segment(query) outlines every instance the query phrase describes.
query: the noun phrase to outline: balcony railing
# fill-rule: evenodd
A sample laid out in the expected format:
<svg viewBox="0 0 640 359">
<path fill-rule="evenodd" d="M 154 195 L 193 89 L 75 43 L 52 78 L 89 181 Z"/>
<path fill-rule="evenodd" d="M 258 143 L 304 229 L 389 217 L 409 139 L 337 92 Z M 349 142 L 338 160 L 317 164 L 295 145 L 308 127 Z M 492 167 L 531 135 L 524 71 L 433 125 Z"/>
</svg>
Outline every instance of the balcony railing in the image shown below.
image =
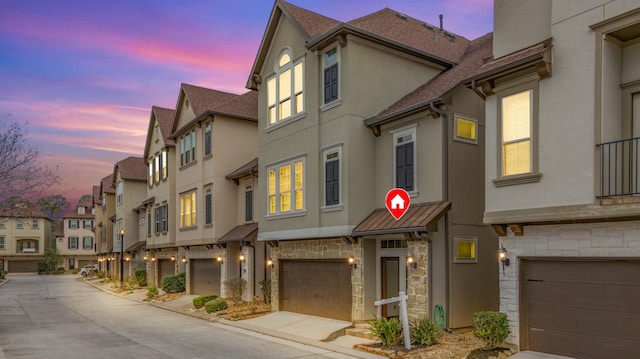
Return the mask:
<svg viewBox="0 0 640 359">
<path fill-rule="evenodd" d="M 640 138 L 632 138 L 623 140 L 607 142 L 597 145 L 600 153 L 600 165 L 599 192 L 596 197 L 632 196 L 640 194 L 640 185 L 639 181 L 640 171 L 639 165 L 640 153 Z"/>
</svg>

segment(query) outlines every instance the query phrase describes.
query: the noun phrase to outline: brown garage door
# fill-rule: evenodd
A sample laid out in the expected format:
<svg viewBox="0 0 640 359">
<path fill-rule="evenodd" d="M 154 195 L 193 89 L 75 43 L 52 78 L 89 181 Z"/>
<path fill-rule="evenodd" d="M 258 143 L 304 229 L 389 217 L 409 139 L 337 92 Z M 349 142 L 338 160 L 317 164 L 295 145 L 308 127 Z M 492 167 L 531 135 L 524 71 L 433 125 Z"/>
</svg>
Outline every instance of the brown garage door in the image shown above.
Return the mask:
<svg viewBox="0 0 640 359">
<path fill-rule="evenodd" d="M 158 274 L 160 279 L 161 279 L 166 276 L 171 275 L 175 275 L 175 267 L 174 262 L 169 259 L 159 259 L 158 262 Z"/>
<path fill-rule="evenodd" d="M 8 273 L 28 273 L 32 272 L 37 273 L 38 271 L 38 267 L 37 265 L 38 261 L 8 261 Z"/>
<path fill-rule="evenodd" d="M 190 262 L 190 282 L 191 289 L 190 294 L 196 294 L 200 295 L 207 294 L 211 294 L 220 295 L 221 273 L 221 264 L 216 263 L 214 259 L 192 259 Z"/>
<path fill-rule="evenodd" d="M 553 261 L 523 260 L 523 291 L 521 295 L 521 340 L 522 348 L 580 358 L 637 358 L 640 351 L 640 283 L 640 261 Z"/>
<path fill-rule="evenodd" d="M 280 302 L 281 310 L 331 318 L 342 320 L 351 321 L 352 290 L 351 285 L 351 269 L 345 260 L 329 260 L 307 261 L 285 260 L 280 263 Z"/>
</svg>

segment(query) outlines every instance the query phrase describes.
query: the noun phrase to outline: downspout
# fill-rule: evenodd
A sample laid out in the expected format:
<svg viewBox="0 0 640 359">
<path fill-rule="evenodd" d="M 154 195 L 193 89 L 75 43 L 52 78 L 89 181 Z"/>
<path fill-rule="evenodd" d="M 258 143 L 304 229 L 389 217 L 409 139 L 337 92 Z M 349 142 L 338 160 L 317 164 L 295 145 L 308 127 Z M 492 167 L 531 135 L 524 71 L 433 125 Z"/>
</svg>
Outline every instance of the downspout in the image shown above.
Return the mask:
<svg viewBox="0 0 640 359">
<path fill-rule="evenodd" d="M 449 160 L 449 144 L 448 117 L 447 112 L 438 108 L 432 103 L 430 105 L 430 109 L 443 117 L 443 130 L 442 139 L 443 143 L 442 147 L 443 151 L 442 160 L 443 160 L 442 169 L 443 173 L 442 177 L 443 181 L 442 196 L 443 201 L 449 201 L 449 184 L 448 180 Z M 449 236 L 450 231 L 449 226 L 449 215 L 448 213 L 444 215 L 445 224 L 444 228 L 445 246 L 445 314 L 446 322 L 445 326 L 447 330 L 449 329 L 450 307 L 450 268 L 449 247 L 450 243 Z"/>
</svg>

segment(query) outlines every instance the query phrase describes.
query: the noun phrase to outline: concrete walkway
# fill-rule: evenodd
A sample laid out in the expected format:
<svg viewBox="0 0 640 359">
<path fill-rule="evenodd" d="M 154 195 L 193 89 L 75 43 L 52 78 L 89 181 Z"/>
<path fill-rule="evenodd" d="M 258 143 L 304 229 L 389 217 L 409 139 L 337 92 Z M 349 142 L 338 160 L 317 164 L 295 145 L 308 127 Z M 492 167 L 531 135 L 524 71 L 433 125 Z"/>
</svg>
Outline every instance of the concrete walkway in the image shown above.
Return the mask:
<svg viewBox="0 0 640 359">
<path fill-rule="evenodd" d="M 521 351 L 509 357 L 509 358 L 518 359 L 574 359 L 574 358 L 563 356 L 556 355 L 531 351 Z"/>
</svg>

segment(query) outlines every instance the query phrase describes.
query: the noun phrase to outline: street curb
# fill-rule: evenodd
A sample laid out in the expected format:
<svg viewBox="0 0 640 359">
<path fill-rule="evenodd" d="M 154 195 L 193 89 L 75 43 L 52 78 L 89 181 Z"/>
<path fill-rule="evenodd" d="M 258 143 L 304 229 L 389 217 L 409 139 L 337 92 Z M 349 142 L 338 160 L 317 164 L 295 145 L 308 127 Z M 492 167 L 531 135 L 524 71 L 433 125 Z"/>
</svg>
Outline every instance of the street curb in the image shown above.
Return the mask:
<svg viewBox="0 0 640 359">
<path fill-rule="evenodd" d="M 107 290 L 93 283 L 83 280 L 87 284 L 104 292 L 142 304 L 147 304 L 162 309 L 176 313 L 215 323 L 261 334 L 302 344 L 337 353 L 357 358 L 370 359 L 378 359 L 386 357 L 364 352 L 354 349 L 338 346 L 333 344 L 272 330 L 267 330 L 263 328 L 248 324 L 222 319 L 212 319 L 195 313 L 191 313 L 180 311 L 163 304 L 163 302 L 146 302 Z"/>
</svg>

